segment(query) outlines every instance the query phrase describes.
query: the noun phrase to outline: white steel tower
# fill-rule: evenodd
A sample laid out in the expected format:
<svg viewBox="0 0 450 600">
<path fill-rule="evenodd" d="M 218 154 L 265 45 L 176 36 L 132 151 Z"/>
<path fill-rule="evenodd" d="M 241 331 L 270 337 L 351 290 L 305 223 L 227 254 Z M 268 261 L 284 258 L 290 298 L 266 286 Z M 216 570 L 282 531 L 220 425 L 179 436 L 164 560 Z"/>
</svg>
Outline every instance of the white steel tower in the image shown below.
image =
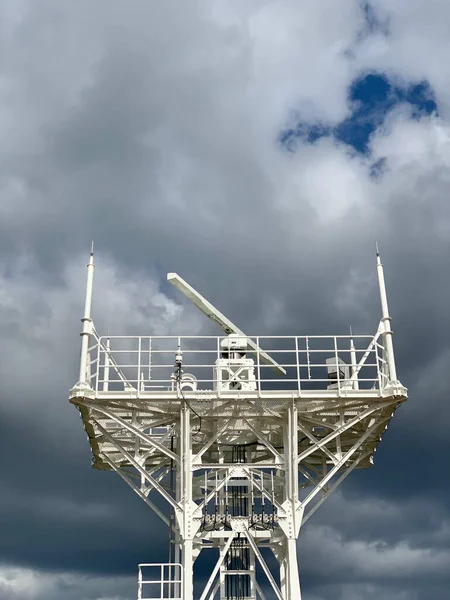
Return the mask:
<svg viewBox="0 0 450 600">
<path fill-rule="evenodd" d="M 170 542 L 169 563 L 139 565 L 138 599 L 188 600 L 301 600 L 297 555 L 297 540 L 301 527 L 353 469 L 371 467 L 376 448 L 396 408 L 407 399 L 407 391 L 397 379 L 390 321 L 382 264 L 377 252 L 377 267 L 382 316 L 375 335 L 325 336 L 247 336 L 180 277 L 169 273 L 168 280 L 225 331 L 226 336 L 99 336 L 90 317 L 94 266 L 92 251 L 88 267 L 79 381 L 70 392 L 70 401 L 79 409 L 91 447 L 94 468 L 115 471 L 168 526 Z M 215 551 L 216 561 L 206 582 L 194 586 L 194 563 L 203 550 Z M 273 570 L 273 555 L 279 568 Z"/>
</svg>

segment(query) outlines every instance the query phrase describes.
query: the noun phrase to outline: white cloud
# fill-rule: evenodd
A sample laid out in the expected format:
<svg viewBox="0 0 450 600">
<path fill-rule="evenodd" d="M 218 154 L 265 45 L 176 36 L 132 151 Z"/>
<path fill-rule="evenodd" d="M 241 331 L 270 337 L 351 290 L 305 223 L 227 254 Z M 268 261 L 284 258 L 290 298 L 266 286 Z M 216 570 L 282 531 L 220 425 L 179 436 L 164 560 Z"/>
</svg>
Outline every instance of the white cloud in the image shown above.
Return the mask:
<svg viewBox="0 0 450 600">
<path fill-rule="evenodd" d="M 0 600 L 59 600 L 63 597 L 67 600 L 128 600 L 137 594 L 137 574 L 135 581 L 130 577 L 104 577 L 89 576 L 71 573 L 51 573 L 30 569 L 2 566 L 0 570 Z"/>
<path fill-rule="evenodd" d="M 286 174 L 297 185 L 297 198 L 294 197 L 292 187 L 291 191 L 292 209 L 306 201 L 310 203 L 317 214 L 319 220 L 317 226 L 341 223 L 345 220 L 350 228 L 355 214 L 361 211 L 365 213 L 371 210 L 371 202 L 373 198 L 373 187 L 368 175 L 368 169 L 367 160 L 357 155 L 351 154 L 345 146 L 334 143 L 332 139 L 326 138 L 312 145 L 305 143 L 300 146 L 296 154 L 295 171 Z"/>
<path fill-rule="evenodd" d="M 319 581 L 315 590 L 319 597 L 353 598 L 357 600 L 381 596 L 394 600 L 406 598 L 421 598 L 429 580 L 446 580 L 450 565 L 450 551 L 448 547 L 449 525 L 445 507 L 430 495 L 418 499 L 412 495 L 401 500 L 380 498 L 363 491 L 358 494 L 346 495 L 344 486 L 335 493 L 303 528 L 298 542 L 300 567 L 311 577 L 311 572 Z"/>
<path fill-rule="evenodd" d="M 264 94 L 264 103 L 258 105 L 264 119 L 274 115 L 279 124 L 290 110 L 296 110 L 304 121 L 315 120 L 337 122 L 345 116 L 348 110 L 346 104 L 347 88 L 355 73 L 352 63 L 347 59 L 346 53 L 353 44 L 364 25 L 363 17 L 356 2 L 346 0 L 338 4 L 329 0 L 318 5 L 311 0 L 301 2 L 287 1 L 266 3 L 249 21 L 249 29 L 253 52 L 252 86 L 254 92 L 252 98 L 255 102 Z"/>
<path fill-rule="evenodd" d="M 411 120 L 409 110 L 401 107 L 391 113 L 385 123 L 383 129 L 377 132 L 373 137 L 371 145 L 373 152 L 374 159 L 386 158 L 390 167 L 399 179 L 399 183 L 404 184 L 406 180 L 402 177 L 404 170 L 409 169 L 408 175 L 413 172 L 416 178 L 442 168 L 448 168 L 450 161 L 450 131 L 449 124 L 444 120 L 435 116 L 427 117 L 417 120 Z"/>
<path fill-rule="evenodd" d="M 450 87 L 441 60 L 450 53 L 450 41 L 448 35 L 447 24 L 450 17 L 450 9 L 447 2 L 439 0 L 431 2 L 424 0 L 372 0 L 372 4 L 378 12 L 382 20 L 387 22 L 388 36 L 376 36 L 368 39 L 359 49 L 357 60 L 362 68 L 378 69 L 401 78 L 406 82 L 428 80 L 437 95 L 439 108 L 447 119 L 449 115 L 450 99 Z"/>
<path fill-rule="evenodd" d="M 2 332 L 2 357 L 0 369 L 4 393 L 13 401 L 4 409 L 10 411 L 21 411 L 26 408 L 36 411 L 44 418 L 46 412 L 58 412 L 54 396 L 56 390 L 62 391 L 64 400 L 68 391 L 67 382 L 76 382 L 80 342 L 79 333 L 84 300 L 86 275 L 86 257 L 77 256 L 74 260 L 67 264 L 61 278 L 55 282 L 43 277 L 31 257 L 21 259 L 12 265 L 3 263 L 0 281 L 0 328 Z M 123 335 L 158 335 L 182 331 L 194 335 L 199 331 L 202 321 L 201 316 L 177 303 L 162 292 L 157 278 L 154 273 L 124 271 L 110 258 L 100 253 L 96 257 L 97 266 L 94 278 L 93 316 L 95 324 L 100 334 Z M 47 394 L 42 393 L 42 389 L 49 389 Z"/>
<path fill-rule="evenodd" d="M 414 548 L 406 541 L 392 545 L 384 541 L 376 541 L 344 540 L 339 533 L 328 527 L 317 526 L 305 530 L 302 539 L 302 543 L 307 545 L 311 554 L 323 564 L 327 564 L 330 573 L 346 573 L 348 578 L 354 576 L 366 581 L 373 579 L 394 580 L 407 580 L 412 577 L 416 578 L 438 576 L 444 576 L 450 568 L 450 550 L 446 549 L 424 548 Z"/>
</svg>

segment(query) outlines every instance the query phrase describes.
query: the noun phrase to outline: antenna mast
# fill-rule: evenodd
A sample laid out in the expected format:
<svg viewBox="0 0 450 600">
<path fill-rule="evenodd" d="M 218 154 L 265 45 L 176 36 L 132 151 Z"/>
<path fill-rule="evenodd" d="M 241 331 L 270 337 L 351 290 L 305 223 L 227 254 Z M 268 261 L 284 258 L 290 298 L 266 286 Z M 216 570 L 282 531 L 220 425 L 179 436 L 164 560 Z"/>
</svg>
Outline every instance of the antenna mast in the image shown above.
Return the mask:
<svg viewBox="0 0 450 600">
<path fill-rule="evenodd" d="M 377 265 L 377 271 L 379 286 L 381 304 L 382 314 L 382 321 L 384 332 L 384 337 L 386 353 L 389 371 L 389 378 L 391 382 L 396 382 L 397 380 L 396 366 L 395 361 L 393 343 L 393 333 L 391 327 L 391 318 L 389 312 L 386 288 L 383 267 L 378 249 L 378 243 L 377 246 L 376 251 Z"/>
<path fill-rule="evenodd" d="M 88 358 L 89 340 L 92 329 L 91 309 L 92 305 L 93 283 L 94 271 L 95 267 L 94 262 L 94 242 L 92 242 L 89 260 L 87 267 L 87 276 L 84 313 L 82 318 L 81 347 L 79 378 L 79 384 L 86 384 L 87 380 Z"/>
</svg>

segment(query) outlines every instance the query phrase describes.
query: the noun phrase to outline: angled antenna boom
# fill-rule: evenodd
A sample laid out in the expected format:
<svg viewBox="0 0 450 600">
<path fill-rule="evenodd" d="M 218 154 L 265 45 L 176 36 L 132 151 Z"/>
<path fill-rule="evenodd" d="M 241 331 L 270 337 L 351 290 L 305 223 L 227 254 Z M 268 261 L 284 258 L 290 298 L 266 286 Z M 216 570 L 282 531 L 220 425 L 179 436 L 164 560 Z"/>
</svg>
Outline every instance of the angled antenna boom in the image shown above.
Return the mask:
<svg viewBox="0 0 450 600">
<path fill-rule="evenodd" d="M 261 361 L 273 367 L 278 372 L 282 374 L 286 374 L 285 369 L 281 366 L 265 352 L 257 346 L 255 342 L 251 339 L 240 329 L 184 280 L 180 276 L 175 273 L 168 273 L 167 280 L 183 293 L 197 308 L 211 320 L 218 324 L 227 335 L 232 334 L 237 334 L 245 337 L 250 348 L 258 353 Z"/>
</svg>

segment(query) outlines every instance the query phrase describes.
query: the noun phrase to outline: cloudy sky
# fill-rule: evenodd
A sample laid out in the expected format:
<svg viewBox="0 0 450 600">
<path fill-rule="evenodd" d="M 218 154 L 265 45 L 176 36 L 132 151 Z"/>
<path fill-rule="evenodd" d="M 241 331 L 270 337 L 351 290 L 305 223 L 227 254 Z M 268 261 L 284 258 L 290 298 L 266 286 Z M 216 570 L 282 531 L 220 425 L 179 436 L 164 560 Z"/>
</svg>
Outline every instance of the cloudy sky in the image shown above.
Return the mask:
<svg viewBox="0 0 450 600">
<path fill-rule="evenodd" d="M 448 478 L 450 358 L 449 326 L 450 176 L 450 4 L 444 0 L 163 0 L 3 0 L 0 12 L 0 382 L 0 600 L 130 600 L 136 597 L 136 563 L 162 560 L 154 541 L 167 535 L 142 501 L 113 474 L 92 471 L 88 445 L 77 412 L 66 399 L 76 379 L 86 260 L 92 238 L 96 244 L 95 320 L 98 328 L 117 333 L 216 333 L 215 329 L 164 282 L 166 272 L 177 271 L 250 334 L 347 334 L 349 323 L 357 333 L 373 333 L 380 315 L 373 254 L 378 239 L 386 272 L 400 380 L 409 388 L 410 401 L 397 412 L 369 471 L 354 473 L 303 529 L 299 545 L 304 600 L 447 600 L 450 583 L 450 487 Z"/>
</svg>

